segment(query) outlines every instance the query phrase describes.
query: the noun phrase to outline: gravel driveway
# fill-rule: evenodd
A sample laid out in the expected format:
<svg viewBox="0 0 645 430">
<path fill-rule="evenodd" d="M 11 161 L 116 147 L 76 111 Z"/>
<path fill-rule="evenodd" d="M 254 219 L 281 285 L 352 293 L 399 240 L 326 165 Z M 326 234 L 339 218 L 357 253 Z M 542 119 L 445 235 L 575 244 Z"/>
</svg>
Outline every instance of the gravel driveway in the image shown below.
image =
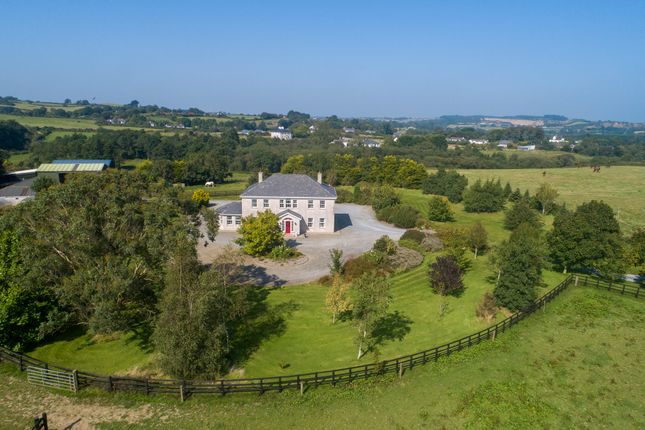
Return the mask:
<svg viewBox="0 0 645 430">
<path fill-rule="evenodd" d="M 301 252 L 304 256 L 296 260 L 280 263 L 267 260 L 249 259 L 245 267 L 248 280 L 259 285 L 272 285 L 299 284 L 314 281 L 329 273 L 329 249 L 336 248 L 343 250 L 343 259 L 357 256 L 371 248 L 375 240 L 384 235 L 389 235 L 393 240 L 398 240 L 405 230 L 381 222 L 376 219 L 373 211 L 370 207 L 352 204 L 335 204 L 336 232 L 332 234 L 308 234 L 306 239 L 302 236 L 288 242 Z M 224 247 L 232 243 L 240 235 L 232 232 L 219 232 L 215 242 L 204 247 L 202 242 L 198 248 L 199 259 L 204 263 L 209 263 L 223 252 Z M 226 203 L 225 201 L 212 201 L 219 206 Z"/>
</svg>

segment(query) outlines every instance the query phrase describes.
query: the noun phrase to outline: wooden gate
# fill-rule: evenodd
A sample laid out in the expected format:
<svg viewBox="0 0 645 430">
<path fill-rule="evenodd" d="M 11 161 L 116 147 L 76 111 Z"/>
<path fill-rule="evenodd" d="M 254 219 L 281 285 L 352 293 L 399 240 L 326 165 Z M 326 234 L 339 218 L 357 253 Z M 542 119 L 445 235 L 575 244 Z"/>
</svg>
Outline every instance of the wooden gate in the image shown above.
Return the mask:
<svg viewBox="0 0 645 430">
<path fill-rule="evenodd" d="M 34 384 L 52 388 L 54 388 L 76 392 L 78 388 L 77 376 L 75 371 L 69 372 L 48 369 L 40 367 L 28 366 L 27 368 L 28 382 Z"/>
</svg>

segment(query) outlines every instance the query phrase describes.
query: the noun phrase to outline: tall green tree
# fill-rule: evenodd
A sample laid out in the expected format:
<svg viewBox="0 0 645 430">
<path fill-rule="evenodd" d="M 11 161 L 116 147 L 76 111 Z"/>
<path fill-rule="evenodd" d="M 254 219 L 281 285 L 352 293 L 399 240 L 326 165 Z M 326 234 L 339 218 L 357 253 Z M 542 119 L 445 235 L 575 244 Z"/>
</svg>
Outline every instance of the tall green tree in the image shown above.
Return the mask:
<svg viewBox="0 0 645 430">
<path fill-rule="evenodd" d="M 504 228 L 508 230 L 513 230 L 522 224 L 528 224 L 538 229 L 542 227 L 542 222 L 539 217 L 538 212 L 530 207 L 529 202 L 521 198 L 519 201 L 513 204 L 510 208 L 505 211 Z"/>
<path fill-rule="evenodd" d="M 464 192 L 464 209 L 468 212 L 496 212 L 502 209 L 506 200 L 503 188 L 500 181 L 488 180 L 482 183 L 481 180 L 478 180 Z"/>
<path fill-rule="evenodd" d="M 481 221 L 477 221 L 469 228 L 468 233 L 468 239 L 470 247 L 474 254 L 475 260 L 480 252 L 484 250 L 488 247 L 488 234 L 486 230 Z"/>
<path fill-rule="evenodd" d="M 576 271 L 594 269 L 605 275 L 620 273 L 624 270 L 625 264 L 622 239 L 619 224 L 611 207 L 604 202 L 592 200 L 581 205 L 573 212 L 562 210 L 555 217 L 552 231 L 547 235 L 551 258 L 555 266 L 565 273 L 570 270 Z"/>
<path fill-rule="evenodd" d="M 555 206 L 558 195 L 558 191 L 547 183 L 542 183 L 538 189 L 535 194 L 535 198 L 540 205 L 541 210 L 543 215 L 550 212 Z"/>
<path fill-rule="evenodd" d="M 527 224 L 522 224 L 513 231 L 508 241 L 503 242 L 498 249 L 495 261 L 499 272 L 497 284 L 494 290 L 494 295 L 498 304 L 514 311 L 525 309 L 537 298 L 537 288 L 542 282 L 542 270 L 545 264 L 546 248 L 541 231 Z"/>
<path fill-rule="evenodd" d="M 194 244 L 188 240 L 178 245 L 170 259 L 166 269 L 166 283 L 160 303 L 160 312 L 154 330 L 153 339 L 162 369 L 169 374 L 178 378 L 214 377 L 227 372 L 229 361 L 229 354 L 236 336 L 236 329 L 249 308 L 247 288 L 234 285 L 226 275 L 217 269 L 202 271 L 197 259 Z"/>
<path fill-rule="evenodd" d="M 391 286 L 389 282 L 386 278 L 380 276 L 374 272 L 367 272 L 354 281 L 352 285 L 354 292 L 354 301 L 352 315 L 353 321 L 357 330 L 357 335 L 356 342 L 358 346 L 358 352 L 357 359 L 360 359 L 363 355 L 372 345 L 374 331 L 377 326 L 378 321 L 386 315 L 391 299 Z"/>
<path fill-rule="evenodd" d="M 449 205 L 447 201 L 440 197 L 434 195 L 428 202 L 428 219 L 432 221 L 445 222 L 454 220 L 454 214 Z"/>
</svg>

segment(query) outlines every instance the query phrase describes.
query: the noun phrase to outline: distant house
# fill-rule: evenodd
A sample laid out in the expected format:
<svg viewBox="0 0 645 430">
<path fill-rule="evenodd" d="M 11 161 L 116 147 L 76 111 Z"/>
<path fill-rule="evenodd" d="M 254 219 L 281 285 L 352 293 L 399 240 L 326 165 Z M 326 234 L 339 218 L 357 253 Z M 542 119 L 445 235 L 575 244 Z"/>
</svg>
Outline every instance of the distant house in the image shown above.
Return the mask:
<svg viewBox="0 0 645 430">
<path fill-rule="evenodd" d="M 240 227 L 242 218 L 251 215 L 255 215 L 259 212 L 269 210 L 278 216 L 281 230 L 286 235 L 295 237 L 305 233 L 333 233 L 335 229 L 334 205 L 337 197 L 335 188 L 322 182 L 322 174 L 318 173 L 317 181 L 307 175 L 299 174 L 274 174 L 265 180 L 261 171 L 258 175 L 258 182 L 250 186 L 240 195 L 241 201 L 231 202 L 217 209 L 219 217 L 220 231 L 235 231 Z"/>
<path fill-rule="evenodd" d="M 469 139 L 469 143 L 477 145 L 486 145 L 490 142 L 486 139 Z"/>
<path fill-rule="evenodd" d="M 567 140 L 560 136 L 556 135 L 553 136 L 553 137 L 549 139 L 549 142 L 555 144 L 563 144 L 567 142 Z"/>
<path fill-rule="evenodd" d="M 363 146 L 370 148 L 378 148 L 381 146 L 381 142 L 371 139 L 365 139 L 362 143 Z"/>
<path fill-rule="evenodd" d="M 339 138 L 334 140 L 329 143 L 332 144 L 341 144 L 346 148 L 351 143 L 352 139 L 347 137 L 341 137 Z"/>
<path fill-rule="evenodd" d="M 351 127 L 343 127 L 343 132 L 346 133 L 355 133 L 355 129 Z"/>
<path fill-rule="evenodd" d="M 317 130 L 316 129 L 315 125 L 311 125 L 309 128 L 309 133 L 313 133 Z"/>
<path fill-rule="evenodd" d="M 533 151 L 536 149 L 536 145 L 519 145 L 517 148 L 518 150 L 523 151 Z"/>
<path fill-rule="evenodd" d="M 447 142 L 456 143 L 461 143 L 466 142 L 466 138 L 462 137 L 449 137 L 445 140 L 447 140 Z"/>
<path fill-rule="evenodd" d="M 292 135 L 291 131 L 284 129 L 278 129 L 276 130 L 271 130 L 270 133 L 270 137 L 274 139 L 285 140 L 291 140 L 293 136 Z"/>
<path fill-rule="evenodd" d="M 513 142 L 509 140 L 500 140 L 497 145 L 498 148 L 503 149 L 507 149 L 509 145 L 511 145 Z"/>
</svg>

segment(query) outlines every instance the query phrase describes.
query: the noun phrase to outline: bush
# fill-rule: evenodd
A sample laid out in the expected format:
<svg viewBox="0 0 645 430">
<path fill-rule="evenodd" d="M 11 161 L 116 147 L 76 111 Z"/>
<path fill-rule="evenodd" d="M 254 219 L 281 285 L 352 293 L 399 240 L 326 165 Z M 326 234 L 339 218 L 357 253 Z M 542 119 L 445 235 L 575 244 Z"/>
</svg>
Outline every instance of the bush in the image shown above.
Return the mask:
<svg viewBox="0 0 645 430">
<path fill-rule="evenodd" d="M 191 200 L 199 207 L 203 207 L 208 205 L 210 198 L 210 197 L 209 193 L 202 189 L 198 189 L 193 192 Z"/>
<path fill-rule="evenodd" d="M 454 220 L 454 215 L 447 201 L 440 197 L 432 197 L 428 203 L 428 219 L 432 221 L 445 222 Z"/>
<path fill-rule="evenodd" d="M 373 250 L 380 252 L 386 255 L 392 255 L 396 252 L 397 246 L 395 242 L 387 235 L 383 235 L 378 239 L 375 242 L 373 246 Z"/>
<path fill-rule="evenodd" d="M 423 254 L 426 250 L 420 243 L 415 241 L 411 240 L 400 239 L 398 242 L 399 247 L 403 247 L 409 249 L 410 249 Z"/>
<path fill-rule="evenodd" d="M 274 260 L 286 260 L 301 255 L 300 252 L 290 247 L 284 243 L 274 248 L 273 248 L 269 254 L 269 257 Z"/>
<path fill-rule="evenodd" d="M 373 188 L 371 184 L 364 182 L 360 182 L 354 186 L 353 195 L 353 202 L 357 204 L 363 205 L 367 205 L 372 203 L 372 196 Z"/>
<path fill-rule="evenodd" d="M 388 207 L 399 205 L 401 200 L 399 195 L 394 189 L 394 188 L 388 185 L 383 185 L 374 189 L 372 193 L 372 206 L 374 210 L 378 212 L 378 211 Z"/>
<path fill-rule="evenodd" d="M 425 233 L 421 231 L 414 229 L 409 229 L 401 236 L 400 241 L 410 241 L 414 242 L 418 244 L 421 244 L 426 237 Z"/>
<path fill-rule="evenodd" d="M 406 205 L 397 205 L 395 206 L 387 207 L 378 212 L 377 213 L 377 219 L 393 224 L 398 227 L 403 228 L 411 228 L 415 226 L 420 213 L 413 207 Z"/>
<path fill-rule="evenodd" d="M 483 296 L 481 300 L 476 309 L 476 313 L 477 317 L 486 321 L 491 321 L 495 318 L 498 308 L 494 296 L 491 292 L 486 292 Z"/>
<path fill-rule="evenodd" d="M 241 237 L 236 241 L 242 248 L 245 253 L 254 256 L 262 256 L 267 255 L 275 248 L 284 244 L 283 234 L 278 223 L 278 216 L 268 211 L 260 212 L 255 216 L 251 215 L 247 217 L 243 218 L 239 231 Z"/>
<path fill-rule="evenodd" d="M 436 261 L 430 265 L 429 275 L 431 287 L 440 295 L 458 295 L 463 291 L 464 287 L 462 278 L 463 274 L 457 262 L 451 256 L 447 256 L 443 257 L 438 257 Z"/>
<path fill-rule="evenodd" d="M 462 200 L 462 196 L 468 182 L 467 178 L 463 175 L 461 175 L 455 171 L 446 171 L 443 169 L 439 169 L 437 173 L 429 175 L 423 183 L 422 188 L 424 194 L 432 194 L 446 196 L 450 202 L 457 203 Z"/>
<path fill-rule="evenodd" d="M 342 189 L 337 189 L 337 198 L 336 203 L 350 203 L 354 202 L 353 193 L 348 190 Z"/>
<path fill-rule="evenodd" d="M 378 267 L 375 262 L 366 256 L 362 255 L 355 258 L 349 259 L 345 262 L 343 270 L 343 276 L 348 280 L 352 280 L 358 278 L 365 273 L 376 270 Z"/>
</svg>

